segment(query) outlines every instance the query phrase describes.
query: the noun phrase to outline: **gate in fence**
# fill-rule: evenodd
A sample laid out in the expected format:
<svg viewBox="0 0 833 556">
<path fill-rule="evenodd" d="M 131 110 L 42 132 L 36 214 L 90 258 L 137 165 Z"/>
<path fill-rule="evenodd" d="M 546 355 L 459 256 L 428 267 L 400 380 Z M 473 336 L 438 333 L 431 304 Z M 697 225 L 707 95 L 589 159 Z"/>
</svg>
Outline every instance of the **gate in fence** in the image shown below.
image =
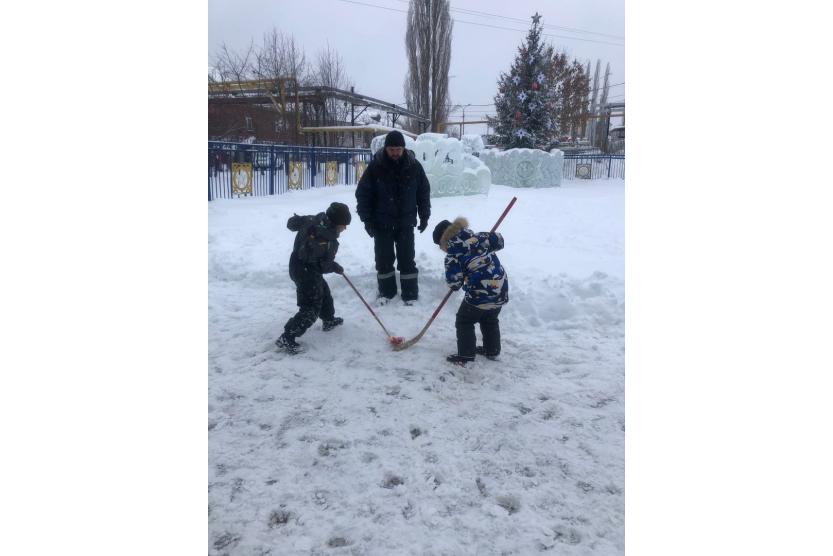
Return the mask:
<svg viewBox="0 0 833 556">
<path fill-rule="evenodd" d="M 564 155 L 563 166 L 562 179 L 601 179 L 614 178 L 625 179 L 625 155 L 603 154 L 584 154 L 572 153 Z"/>
<path fill-rule="evenodd" d="M 302 190 L 339 184 L 356 184 L 371 158 L 369 149 L 334 148 L 235 143 L 208 141 L 208 200 L 246 196 L 263 196 L 280 194 L 292 189 Z"/>
<path fill-rule="evenodd" d="M 254 144 L 208 141 L 208 200 L 249 196 L 264 196 L 280 194 L 293 189 L 302 190 L 339 184 L 356 184 L 372 158 L 370 149 L 337 148 Z M 598 179 L 615 178 L 624 179 L 625 167 L 624 155 L 570 153 L 565 155 L 563 163 L 563 179 Z"/>
</svg>

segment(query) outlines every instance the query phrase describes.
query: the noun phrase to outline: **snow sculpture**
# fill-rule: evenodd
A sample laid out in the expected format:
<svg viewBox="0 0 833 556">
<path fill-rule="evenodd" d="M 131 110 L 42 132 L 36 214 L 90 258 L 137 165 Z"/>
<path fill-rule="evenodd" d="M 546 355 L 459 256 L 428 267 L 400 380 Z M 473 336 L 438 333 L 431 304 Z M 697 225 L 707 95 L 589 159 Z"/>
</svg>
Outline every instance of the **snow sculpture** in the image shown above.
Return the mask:
<svg viewBox="0 0 833 556">
<path fill-rule="evenodd" d="M 493 182 L 514 187 L 560 187 L 562 178 L 563 158 L 563 152 L 557 149 L 553 149 L 548 153 L 542 150 L 521 148 L 504 151 L 493 149 L 484 150 L 479 157 L 491 171 Z"/>
<path fill-rule="evenodd" d="M 476 134 L 464 134 L 461 140 L 463 144 L 465 153 L 477 156 L 484 150 L 484 143 L 481 136 Z"/>
<path fill-rule="evenodd" d="M 431 197 L 483 194 L 488 194 L 492 179 L 490 169 L 477 157 L 466 153 L 465 144 L 454 138 L 449 138 L 446 134 L 434 133 L 425 133 L 418 136 L 416 141 L 405 135 L 406 148 L 415 152 L 416 158 L 422 165 L 431 186 Z M 372 138 L 371 149 L 374 154 L 384 146 L 385 134 Z M 477 135 L 480 142 L 482 150 L 482 139 Z"/>
</svg>

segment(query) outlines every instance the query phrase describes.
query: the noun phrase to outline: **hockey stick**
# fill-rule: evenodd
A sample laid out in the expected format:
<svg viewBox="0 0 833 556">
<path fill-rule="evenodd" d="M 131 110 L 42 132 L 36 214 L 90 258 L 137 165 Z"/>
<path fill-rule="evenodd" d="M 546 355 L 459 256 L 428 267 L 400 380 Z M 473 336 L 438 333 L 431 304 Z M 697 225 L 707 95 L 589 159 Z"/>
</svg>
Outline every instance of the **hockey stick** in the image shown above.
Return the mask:
<svg viewBox="0 0 833 556">
<path fill-rule="evenodd" d="M 396 351 L 400 351 L 410 347 L 420 340 L 430 326 L 452 294 L 454 290 L 449 290 L 439 305 L 435 310 L 428 322 L 418 334 L 417 336 L 405 342 L 394 343 L 393 349 Z M 491 230 L 490 233 L 494 233 L 516 201 L 516 197 L 514 196 L 504 211 Z"/>
<path fill-rule="evenodd" d="M 375 319 L 380 325 L 385 333 L 388 337 L 389 342 L 394 345 L 397 345 L 403 342 L 404 338 L 396 336 L 391 335 L 366 301 L 346 275 L 342 273 L 342 275 L 347 282 L 367 308 Z"/>
</svg>

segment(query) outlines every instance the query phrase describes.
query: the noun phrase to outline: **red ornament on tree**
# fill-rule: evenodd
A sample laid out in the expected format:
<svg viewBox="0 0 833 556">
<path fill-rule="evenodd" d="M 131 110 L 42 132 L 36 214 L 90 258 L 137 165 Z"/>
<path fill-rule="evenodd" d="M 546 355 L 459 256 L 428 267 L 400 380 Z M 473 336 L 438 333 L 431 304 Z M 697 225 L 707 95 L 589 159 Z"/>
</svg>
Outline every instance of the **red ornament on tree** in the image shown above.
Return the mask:
<svg viewBox="0 0 833 556">
<path fill-rule="evenodd" d="M 505 88 L 501 87 L 500 86 L 499 91 L 502 95 L 504 93 L 504 89 Z"/>
<path fill-rule="evenodd" d="M 539 85 L 535 82 L 533 82 L 532 85 L 532 89 L 533 91 L 537 90 L 538 86 Z"/>
<path fill-rule="evenodd" d="M 522 114 L 518 111 L 516 111 L 515 115 L 515 119 L 520 119 L 521 115 Z"/>
</svg>

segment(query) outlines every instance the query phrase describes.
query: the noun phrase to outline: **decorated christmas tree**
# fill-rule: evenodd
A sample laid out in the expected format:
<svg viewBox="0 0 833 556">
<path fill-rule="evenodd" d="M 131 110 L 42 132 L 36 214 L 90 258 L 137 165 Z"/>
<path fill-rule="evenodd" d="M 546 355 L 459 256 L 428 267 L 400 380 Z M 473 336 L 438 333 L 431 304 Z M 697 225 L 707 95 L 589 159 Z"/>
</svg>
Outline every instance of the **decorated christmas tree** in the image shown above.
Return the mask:
<svg viewBox="0 0 833 556">
<path fill-rule="evenodd" d="M 525 41 L 518 49 L 518 53 L 508 73 L 502 73 L 498 82 L 498 93 L 494 98 L 496 110 L 496 118 L 490 118 L 490 125 L 494 127 L 493 142 L 503 148 L 525 148 L 546 147 L 558 134 L 557 118 L 560 111 L 561 95 L 560 86 L 555 78 L 552 65 L 553 47 L 541 44 L 541 16 L 536 13 L 532 18 L 533 23 Z"/>
</svg>

